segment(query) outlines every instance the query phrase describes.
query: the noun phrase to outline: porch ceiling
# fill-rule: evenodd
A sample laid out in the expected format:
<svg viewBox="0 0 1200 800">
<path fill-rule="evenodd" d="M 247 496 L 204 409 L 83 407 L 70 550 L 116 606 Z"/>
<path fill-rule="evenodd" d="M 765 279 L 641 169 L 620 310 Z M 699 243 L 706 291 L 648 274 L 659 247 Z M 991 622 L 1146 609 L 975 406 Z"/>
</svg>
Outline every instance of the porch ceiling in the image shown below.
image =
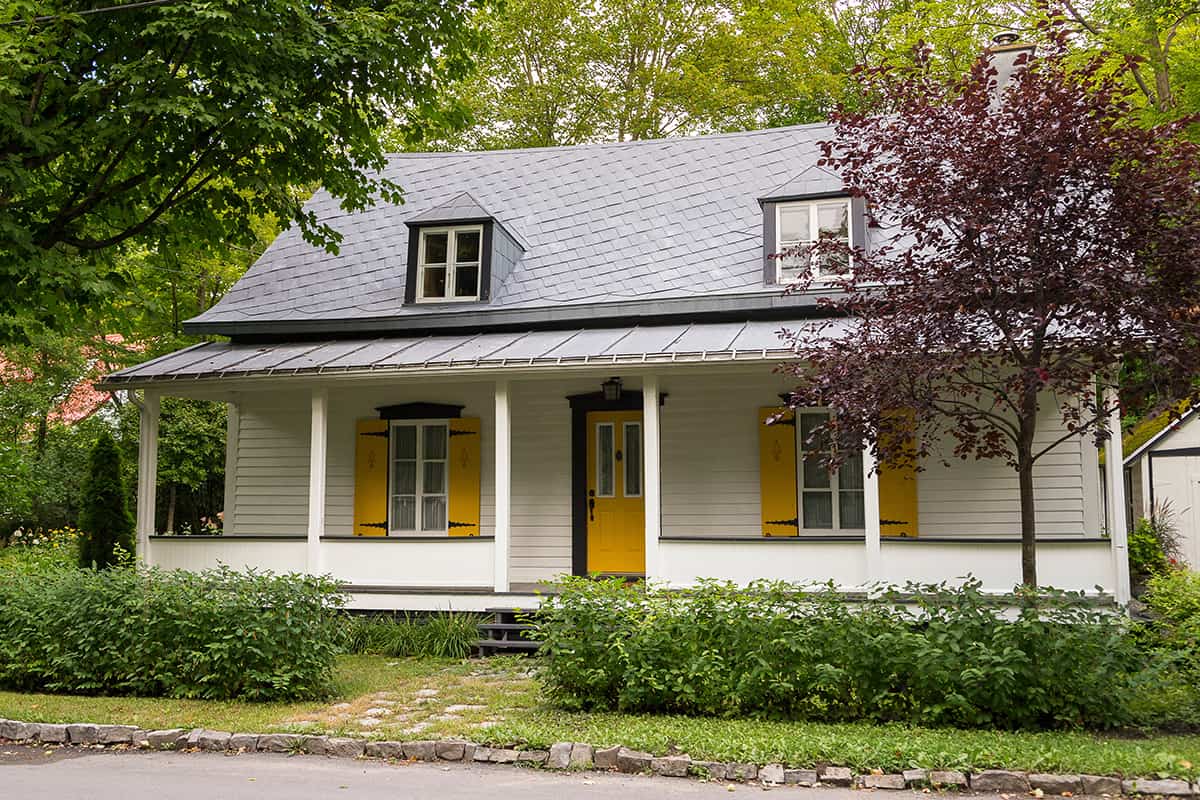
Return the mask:
<svg viewBox="0 0 1200 800">
<path fill-rule="evenodd" d="M 797 320 L 793 322 L 759 321 L 545 331 L 424 336 L 266 344 L 203 343 L 106 376 L 100 385 L 111 388 L 187 379 L 315 374 L 414 372 L 431 369 L 468 371 L 485 368 L 521 368 L 592 364 L 687 363 L 714 361 L 755 361 L 785 359 L 791 352 L 779 335 L 780 329 L 797 330 L 832 321 Z M 836 320 L 826 333 L 833 336 L 842 328 Z"/>
</svg>

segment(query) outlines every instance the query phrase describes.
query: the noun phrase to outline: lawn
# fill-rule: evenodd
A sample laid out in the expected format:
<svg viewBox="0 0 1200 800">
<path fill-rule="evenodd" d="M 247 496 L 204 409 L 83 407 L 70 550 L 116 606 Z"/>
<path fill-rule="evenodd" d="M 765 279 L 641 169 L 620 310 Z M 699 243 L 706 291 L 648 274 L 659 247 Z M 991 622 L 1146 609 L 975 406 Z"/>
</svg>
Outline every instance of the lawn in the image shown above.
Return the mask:
<svg viewBox="0 0 1200 800">
<path fill-rule="evenodd" d="M 597 745 L 622 744 L 659 753 L 674 745 L 697 759 L 785 763 L 799 767 L 831 762 L 864 771 L 877 768 L 887 771 L 913 767 L 977 770 L 994 766 L 1033 771 L 1188 777 L 1200 776 L 1200 735 L 1135 737 L 1076 732 L 1022 733 L 926 729 L 895 725 L 835 724 L 564 712 L 539 704 L 536 682 L 529 676 L 529 661 L 515 657 L 480 660 L 394 659 L 371 656 L 349 656 L 339 659 L 335 695 L 322 702 L 264 704 L 110 697 L 88 697 L 0 692 L 0 716 L 28 721 L 126 723 L 148 728 L 202 727 L 233 731 L 350 733 L 382 739 L 461 737 L 485 743 L 544 747 L 555 741 L 584 741 Z"/>
</svg>

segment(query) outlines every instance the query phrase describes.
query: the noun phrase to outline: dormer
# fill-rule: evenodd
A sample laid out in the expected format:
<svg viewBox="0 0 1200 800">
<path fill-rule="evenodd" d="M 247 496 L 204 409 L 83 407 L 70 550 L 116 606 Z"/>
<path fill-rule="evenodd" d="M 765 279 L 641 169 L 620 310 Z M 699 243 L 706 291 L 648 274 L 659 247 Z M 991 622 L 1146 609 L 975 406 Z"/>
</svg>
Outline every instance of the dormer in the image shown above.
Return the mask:
<svg viewBox="0 0 1200 800">
<path fill-rule="evenodd" d="M 803 274 L 813 273 L 816 280 L 832 278 L 845 273 L 851 266 L 845 259 L 797 257 L 777 258 L 773 256 L 794 247 L 812 244 L 821 239 L 834 238 L 842 240 L 852 248 L 864 248 L 866 240 L 866 222 L 865 205 L 861 198 L 853 198 L 846 191 L 842 181 L 835 173 L 813 165 L 758 199 L 763 213 L 763 277 L 765 285 L 785 285 L 791 283 Z"/>
<path fill-rule="evenodd" d="M 466 191 L 444 203 L 406 220 L 409 231 L 405 304 L 422 304 L 488 302 L 524 252 L 524 247 L 501 223 Z"/>
</svg>

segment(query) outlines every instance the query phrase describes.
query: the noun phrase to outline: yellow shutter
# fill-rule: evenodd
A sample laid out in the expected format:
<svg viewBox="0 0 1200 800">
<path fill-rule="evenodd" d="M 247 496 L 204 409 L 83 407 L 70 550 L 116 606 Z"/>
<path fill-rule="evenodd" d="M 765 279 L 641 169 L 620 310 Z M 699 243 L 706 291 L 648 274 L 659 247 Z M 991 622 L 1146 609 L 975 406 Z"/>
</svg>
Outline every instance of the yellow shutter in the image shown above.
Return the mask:
<svg viewBox="0 0 1200 800">
<path fill-rule="evenodd" d="M 476 418 L 449 419 L 448 516 L 448 531 L 450 536 L 479 536 L 480 530 L 481 432 L 480 419 Z"/>
<path fill-rule="evenodd" d="M 767 407 L 759 409 L 760 487 L 762 531 L 764 536 L 799 536 L 795 415 L 793 411 Z M 766 424 L 777 415 L 778 419 L 771 424 Z"/>
<path fill-rule="evenodd" d="M 906 443 L 905 449 L 914 454 L 911 463 L 897 468 L 880 464 L 878 480 L 881 535 L 886 536 L 914 538 L 918 536 L 918 487 L 915 461 L 916 441 L 910 438 Z M 894 413 L 911 415 L 912 411 L 904 412 Z"/>
<path fill-rule="evenodd" d="M 359 419 L 356 424 L 354 507 L 354 534 L 362 536 L 386 536 L 388 531 L 387 512 L 388 446 L 388 421 L 379 419 Z"/>
</svg>

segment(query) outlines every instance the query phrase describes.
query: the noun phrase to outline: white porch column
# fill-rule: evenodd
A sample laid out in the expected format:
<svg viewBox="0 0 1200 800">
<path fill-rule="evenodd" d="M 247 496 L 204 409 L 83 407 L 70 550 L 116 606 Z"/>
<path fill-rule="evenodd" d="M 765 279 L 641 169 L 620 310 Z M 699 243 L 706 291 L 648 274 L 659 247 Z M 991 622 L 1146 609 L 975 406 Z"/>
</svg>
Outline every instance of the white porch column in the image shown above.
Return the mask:
<svg viewBox="0 0 1200 800">
<path fill-rule="evenodd" d="M 495 385 L 495 410 L 494 475 L 495 511 L 494 534 L 494 591 L 499 592 L 508 592 L 510 588 L 509 569 L 511 530 L 511 413 L 508 380 L 498 380 Z"/>
<path fill-rule="evenodd" d="M 145 389 L 139 417 L 138 478 L 136 504 L 136 556 L 141 565 L 149 565 L 149 538 L 155 530 L 157 469 L 160 402 L 158 394 Z"/>
<path fill-rule="evenodd" d="M 648 375 L 643 380 L 643 429 L 644 472 L 645 562 L 645 579 L 650 580 L 662 574 L 660 557 L 661 513 L 660 396 L 658 376 Z"/>
<path fill-rule="evenodd" d="M 869 447 L 864 446 L 862 457 L 864 492 L 866 575 L 868 584 L 883 579 L 883 571 L 881 547 L 881 528 L 879 498 L 879 481 L 875 457 Z"/>
<path fill-rule="evenodd" d="M 323 570 L 320 540 L 325 531 L 326 513 L 326 491 L 328 392 L 326 388 L 317 388 L 312 390 L 310 437 L 308 511 L 306 565 L 308 574 L 321 574 Z"/>
<path fill-rule="evenodd" d="M 1105 393 L 1105 401 L 1112 406 L 1108 422 L 1109 437 L 1105 445 L 1105 471 L 1107 506 L 1107 524 L 1114 564 L 1115 581 L 1114 598 L 1121 606 L 1130 602 L 1131 596 L 1128 556 L 1128 532 L 1126 528 L 1125 503 L 1125 493 L 1121 428 L 1121 415 L 1115 390 L 1107 389 Z"/>
</svg>

